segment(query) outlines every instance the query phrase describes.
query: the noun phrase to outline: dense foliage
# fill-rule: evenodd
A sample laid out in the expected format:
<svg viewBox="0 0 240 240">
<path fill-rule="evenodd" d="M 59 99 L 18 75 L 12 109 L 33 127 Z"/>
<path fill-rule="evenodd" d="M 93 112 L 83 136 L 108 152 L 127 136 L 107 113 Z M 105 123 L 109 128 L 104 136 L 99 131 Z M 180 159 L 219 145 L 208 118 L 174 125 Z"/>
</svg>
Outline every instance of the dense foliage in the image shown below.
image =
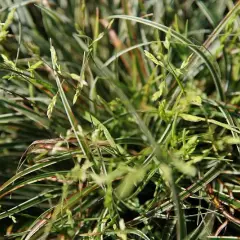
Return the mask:
<svg viewBox="0 0 240 240">
<path fill-rule="evenodd" d="M 0 7 L 0 168 L 0 236 L 13 239 L 164 239 L 227 239 L 221 236 L 232 236 L 228 239 L 236 239 L 240 232 L 239 196 L 240 188 L 240 115 L 239 111 L 240 95 L 240 3 L 229 0 L 155 0 L 0 0 Z"/>
</svg>

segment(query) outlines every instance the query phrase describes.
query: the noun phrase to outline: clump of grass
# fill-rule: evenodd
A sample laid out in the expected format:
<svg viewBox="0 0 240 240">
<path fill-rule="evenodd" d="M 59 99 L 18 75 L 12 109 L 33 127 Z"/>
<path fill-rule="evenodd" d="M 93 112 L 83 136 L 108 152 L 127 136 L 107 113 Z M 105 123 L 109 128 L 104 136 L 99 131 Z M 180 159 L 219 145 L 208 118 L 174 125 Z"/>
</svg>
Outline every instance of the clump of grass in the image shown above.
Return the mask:
<svg viewBox="0 0 240 240">
<path fill-rule="evenodd" d="M 162 1 L 86 1 L 82 0 L 68 1 L 25 1 L 13 3 L 3 0 L 0 4 L 0 49 L 1 53 L 0 72 L 1 76 L 0 89 L 0 148 L 1 170 L 0 203 L 1 235 L 11 239 L 188 239 L 237 239 L 240 225 L 239 212 L 239 161 L 240 157 L 239 82 L 240 42 L 239 21 L 240 1 L 234 5 L 232 1 Z M 218 2 L 219 8 L 214 7 Z"/>
</svg>

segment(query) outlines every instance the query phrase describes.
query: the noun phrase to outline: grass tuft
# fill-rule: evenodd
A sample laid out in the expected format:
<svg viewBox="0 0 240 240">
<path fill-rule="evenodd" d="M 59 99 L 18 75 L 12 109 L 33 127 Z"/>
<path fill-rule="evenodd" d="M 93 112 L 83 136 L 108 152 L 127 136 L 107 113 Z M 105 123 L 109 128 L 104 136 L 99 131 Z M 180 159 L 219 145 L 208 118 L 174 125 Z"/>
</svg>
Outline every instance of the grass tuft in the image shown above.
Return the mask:
<svg viewBox="0 0 240 240">
<path fill-rule="evenodd" d="M 237 239 L 240 231 L 239 199 L 240 185 L 240 116 L 239 110 L 240 84 L 240 41 L 239 20 L 240 2 L 217 0 L 204 1 L 178 0 L 153 1 L 99 0 L 94 1 L 76 0 L 42 0 L 9 1 L 1 0 L 0 5 L 0 157 L 1 164 L 0 173 L 0 239 L 65 239 L 146 239 L 182 240 L 187 239 Z"/>
</svg>

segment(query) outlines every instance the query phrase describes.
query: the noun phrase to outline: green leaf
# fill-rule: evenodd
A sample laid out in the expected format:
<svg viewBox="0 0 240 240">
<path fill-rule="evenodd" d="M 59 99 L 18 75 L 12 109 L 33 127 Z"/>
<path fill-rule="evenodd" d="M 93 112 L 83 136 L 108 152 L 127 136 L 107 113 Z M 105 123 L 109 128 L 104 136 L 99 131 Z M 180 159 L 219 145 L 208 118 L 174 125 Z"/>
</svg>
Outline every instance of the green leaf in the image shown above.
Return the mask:
<svg viewBox="0 0 240 240">
<path fill-rule="evenodd" d="M 98 38 L 94 39 L 95 40 L 91 43 L 93 44 L 100 40 L 101 39 L 102 39 L 105 34 L 106 33 L 102 32 L 96 37 Z"/>
<path fill-rule="evenodd" d="M 16 68 L 16 66 L 14 62 L 8 59 L 8 57 L 3 54 L 1 54 L 1 56 L 3 59 L 5 64 L 14 70 L 20 71 L 20 70 Z"/>
<path fill-rule="evenodd" d="M 229 136 L 227 136 L 223 138 L 223 141 L 226 143 L 231 145 L 240 144 L 240 138 L 233 137 Z"/>
<path fill-rule="evenodd" d="M 162 81 L 159 86 L 159 90 L 153 94 L 152 99 L 152 101 L 155 101 L 159 99 L 162 95 L 165 89 L 166 85 L 165 81 Z"/>
<path fill-rule="evenodd" d="M 182 63 L 180 67 L 181 70 L 186 68 L 189 64 L 190 60 L 190 55 L 189 57 L 185 59 Z"/>
<path fill-rule="evenodd" d="M 121 183 L 117 189 L 117 193 L 120 199 L 124 199 L 128 197 L 131 193 L 136 185 L 143 179 L 146 173 L 146 169 L 142 168 L 138 168 L 140 169 L 134 169 L 130 170 L 130 171 L 122 181 Z"/>
<path fill-rule="evenodd" d="M 14 18 L 14 16 L 16 9 L 14 9 L 16 8 L 12 9 L 9 13 L 5 22 L 2 28 L 1 30 L 0 28 L 1 32 L 6 32 L 6 31 L 12 23 Z"/>
<path fill-rule="evenodd" d="M 30 71 L 30 72 L 35 70 L 40 67 L 43 63 L 42 61 L 39 61 L 34 64 L 30 66 L 29 65 L 28 71 Z"/>
<path fill-rule="evenodd" d="M 164 67 L 163 63 L 160 61 L 152 54 L 146 50 L 144 50 L 144 52 L 146 56 L 147 57 L 153 62 L 157 65 L 159 65 L 163 67 Z"/>
<path fill-rule="evenodd" d="M 205 119 L 201 117 L 198 117 L 193 115 L 181 113 L 182 114 L 179 114 L 180 117 L 187 121 L 194 122 L 205 121 Z"/>
<path fill-rule="evenodd" d="M 47 115 L 49 119 L 51 118 L 53 110 L 56 104 L 58 95 L 57 93 L 52 99 L 48 107 L 47 111 Z"/>
<path fill-rule="evenodd" d="M 200 96 L 196 95 L 196 93 L 192 92 L 188 93 L 187 94 L 187 100 L 190 104 L 198 106 L 202 106 L 202 100 Z"/>
<path fill-rule="evenodd" d="M 166 35 L 165 40 L 163 43 L 164 47 L 168 50 L 169 50 L 170 46 L 171 32 L 171 29 L 170 27 Z"/>
</svg>

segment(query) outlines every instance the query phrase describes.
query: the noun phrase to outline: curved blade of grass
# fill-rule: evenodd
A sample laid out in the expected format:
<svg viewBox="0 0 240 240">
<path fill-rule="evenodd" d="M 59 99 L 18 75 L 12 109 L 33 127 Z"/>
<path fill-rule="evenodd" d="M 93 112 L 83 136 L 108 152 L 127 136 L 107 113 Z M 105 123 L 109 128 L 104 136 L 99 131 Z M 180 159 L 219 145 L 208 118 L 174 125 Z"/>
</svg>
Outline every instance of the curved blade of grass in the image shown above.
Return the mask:
<svg viewBox="0 0 240 240">
<path fill-rule="evenodd" d="M 0 99 L 0 103 L 3 102 L 9 106 L 10 106 L 16 111 L 24 115 L 35 122 L 39 123 L 41 125 L 45 128 L 48 129 L 49 125 L 49 122 L 47 118 L 43 117 L 36 113 L 20 105 L 15 103 L 15 102 L 5 99 Z"/>
<path fill-rule="evenodd" d="M 48 172 L 43 174 L 39 174 L 36 176 L 32 177 L 25 181 L 20 182 L 20 183 L 15 184 L 8 189 L 8 188 L 1 191 L 0 199 L 6 195 L 18 189 L 30 184 L 41 181 L 46 180 L 50 177 L 56 176 L 56 174 L 59 174 L 64 175 L 68 173 L 67 171 L 60 171 L 56 172 Z"/>
<path fill-rule="evenodd" d="M 59 191 L 61 188 L 56 188 L 58 189 L 53 189 L 40 194 L 33 198 L 10 209 L 1 213 L 0 214 L 0 219 L 2 219 L 10 216 L 37 205 L 38 204 L 48 200 L 49 199 L 55 198 L 61 195 L 61 191 L 60 194 Z M 58 192 L 58 193 L 54 193 L 57 192 Z"/>
<path fill-rule="evenodd" d="M 228 12 L 228 13 L 221 21 L 203 44 L 203 51 L 204 51 L 209 48 L 212 43 L 213 43 L 220 33 L 224 28 L 231 20 L 233 18 L 240 8 L 240 1 L 238 1 L 234 7 L 233 7 L 231 11 Z M 196 64 L 199 56 L 197 55 L 193 55 L 193 53 L 190 57 L 190 60 L 188 65 L 187 68 L 190 69 Z M 197 66 L 198 65 L 194 66 L 197 67 Z"/>
<path fill-rule="evenodd" d="M 233 7 L 231 11 L 230 10 L 226 16 L 225 16 L 214 30 L 210 35 L 206 41 L 204 42 L 203 47 L 206 49 L 210 48 L 209 47 L 217 37 L 224 28 L 231 20 L 233 18 L 240 8 L 240 1 L 238 1 L 234 7 Z M 195 61 L 197 57 L 196 56 L 191 60 L 191 64 L 193 64 L 193 61 Z"/>
<path fill-rule="evenodd" d="M 11 7 L 5 7 L 1 9 L 0 8 L 0 13 L 1 13 L 8 10 L 17 9 L 17 8 L 25 6 L 32 3 L 36 3 L 39 1 L 37 0 L 26 0 L 26 1 L 14 4 L 11 4 Z"/>
<path fill-rule="evenodd" d="M 219 200 L 224 203 L 228 205 L 226 206 L 230 206 L 235 209 L 239 210 L 240 208 L 240 201 L 232 197 L 230 197 L 230 196 L 215 190 L 214 188 L 214 191 L 216 194 Z"/>
<path fill-rule="evenodd" d="M 52 212 L 53 208 L 49 208 L 49 209 L 39 216 L 32 224 L 28 229 L 29 229 L 26 233 L 22 238 L 22 240 L 24 239 L 25 240 L 31 239 L 34 234 L 38 233 L 39 234 L 43 233 L 43 228 L 48 222 L 52 215 Z M 87 204 L 82 204 L 77 206 L 76 208 L 72 209 L 71 210 L 72 213 L 78 213 L 87 209 L 94 206 L 99 200 L 99 198 L 95 198 L 91 201 L 87 201 Z M 62 216 L 53 221 L 54 226 L 57 227 L 61 227 L 63 223 L 63 221 L 66 221 L 68 217 L 66 213 L 60 215 Z M 88 221 L 87 218 L 85 218 L 81 220 L 84 221 Z"/>
<path fill-rule="evenodd" d="M 207 7 L 202 1 L 199 1 L 197 0 L 196 3 L 201 10 L 208 20 L 209 22 L 213 27 L 216 26 L 217 22 L 216 24 L 216 20 L 211 12 Z"/>
<path fill-rule="evenodd" d="M 180 117 L 187 121 L 193 122 L 206 121 L 209 123 L 211 123 L 221 127 L 229 130 L 235 133 L 239 133 L 240 133 L 240 131 L 237 129 L 238 128 L 229 124 L 223 123 L 219 121 L 212 119 L 207 119 L 207 120 L 204 118 L 188 114 L 182 114 L 184 113 L 178 115 L 180 116 Z M 233 135 L 236 136 L 235 134 Z"/>
<path fill-rule="evenodd" d="M 81 153 L 78 151 L 73 151 L 75 152 L 71 152 L 65 153 L 59 156 L 48 157 L 44 159 L 41 159 L 46 161 L 48 162 L 38 163 L 22 171 L 17 173 L 17 174 L 0 186 L 0 193 L 8 186 L 18 179 L 28 174 L 33 172 L 44 168 L 48 166 L 50 166 L 59 162 L 62 161 L 66 160 L 72 157 L 74 153 Z"/>
<path fill-rule="evenodd" d="M 36 86 L 41 89 L 45 89 L 49 90 L 52 94 L 56 94 L 57 90 L 56 91 L 56 87 L 53 86 L 52 83 L 49 82 L 43 79 L 36 73 L 35 72 L 35 77 L 31 77 L 28 72 L 21 72 L 15 69 L 8 68 L 10 67 L 5 65 L 7 64 L 2 64 L 0 63 L 1 70 L 14 74 L 18 77 L 17 79 L 19 80 L 28 82 Z"/>
<path fill-rule="evenodd" d="M 89 150 L 88 150 L 86 145 L 84 141 L 80 139 L 76 129 L 76 126 L 74 116 L 65 94 L 56 69 L 56 54 L 55 50 L 52 45 L 51 43 L 51 55 L 53 70 L 55 78 L 58 88 L 61 99 L 66 113 L 69 121 L 74 133 L 80 147 L 83 153 L 91 163 L 92 157 Z"/>
<path fill-rule="evenodd" d="M 95 124 L 93 125 L 95 126 L 102 130 L 103 130 L 104 134 L 106 138 L 109 142 L 112 147 L 116 149 L 117 149 L 117 146 L 115 142 L 107 128 L 105 127 L 103 123 L 102 123 L 95 117 L 88 112 L 84 111 L 83 115 L 82 116 L 83 118 L 91 123 Z"/>
<path fill-rule="evenodd" d="M 22 116 L 24 115 L 20 113 L 9 113 L 7 114 L 1 114 L 0 117 L 0 124 L 12 122 L 16 122 L 23 121 Z"/>
<path fill-rule="evenodd" d="M 211 105 L 219 108 L 219 109 L 222 113 L 226 120 L 227 124 L 224 124 L 223 128 L 227 128 L 227 129 L 231 130 L 232 136 L 237 139 L 239 138 L 239 135 L 238 135 L 240 132 L 238 131 L 239 129 L 236 125 L 231 115 L 228 110 L 229 109 L 224 108 L 224 106 L 213 100 L 206 100 L 204 101 Z M 238 153 L 240 154 L 240 146 L 239 144 L 235 145 L 237 146 Z M 211 122 L 215 124 L 216 124 L 216 120 L 215 122 Z M 225 126 L 228 124 L 229 127 Z"/>
<path fill-rule="evenodd" d="M 57 24 L 61 24 L 61 22 L 65 24 L 67 24 L 68 22 L 68 24 L 72 21 L 65 15 L 60 14 L 56 11 L 53 11 L 52 9 L 37 5 L 34 5 L 40 9 L 45 13 L 51 17 Z"/>
<path fill-rule="evenodd" d="M 168 27 L 167 27 L 161 24 L 137 17 L 124 15 L 116 15 L 108 17 L 114 19 L 116 18 L 133 21 L 152 27 L 157 29 L 166 33 L 166 34 L 170 32 L 171 35 L 178 40 L 186 45 L 197 55 L 202 59 L 208 68 L 212 76 L 218 95 L 221 100 L 221 101 L 225 101 L 225 95 L 221 84 L 221 80 L 219 77 L 212 64 L 202 50 L 201 50 L 197 47 L 189 40 L 177 32 L 171 29 L 170 31 Z"/>
<path fill-rule="evenodd" d="M 223 114 L 223 115 L 225 118 L 229 126 L 234 126 L 235 128 L 240 130 L 239 127 L 238 129 L 233 119 L 228 110 L 223 108 L 222 106 L 218 106 L 220 110 Z M 231 130 L 232 135 L 234 138 L 239 139 L 239 134 L 237 133 L 240 133 L 240 132 L 236 133 L 238 132 Z M 238 144 L 236 146 L 239 154 L 240 156 L 240 145 Z"/>
<path fill-rule="evenodd" d="M 106 67 L 116 60 L 118 58 L 124 54 L 129 52 L 135 49 L 139 48 L 143 46 L 149 45 L 153 43 L 157 43 L 159 41 L 151 41 L 149 42 L 137 44 L 128 48 L 125 49 L 121 51 L 114 55 L 106 61 L 103 65 L 103 67 Z"/>
<path fill-rule="evenodd" d="M 22 233 L 23 236 L 22 236 L 21 240 L 26 240 L 29 236 L 30 238 L 46 224 L 46 220 L 47 222 L 50 216 L 51 218 L 51 213 L 53 209 L 53 207 L 51 207 L 45 211 L 33 221 L 33 223 L 28 227 L 28 231 Z"/>
<path fill-rule="evenodd" d="M 41 216 L 34 221 L 34 225 L 33 223 L 32 226 L 28 229 L 32 229 L 28 232 L 28 234 L 23 236 L 22 239 L 28 240 L 32 238 L 32 236 L 38 232 L 39 232 L 39 231 L 47 222 L 51 216 L 51 212 L 49 212 L 53 209 L 48 209 L 48 210 L 44 212 Z"/>
</svg>

